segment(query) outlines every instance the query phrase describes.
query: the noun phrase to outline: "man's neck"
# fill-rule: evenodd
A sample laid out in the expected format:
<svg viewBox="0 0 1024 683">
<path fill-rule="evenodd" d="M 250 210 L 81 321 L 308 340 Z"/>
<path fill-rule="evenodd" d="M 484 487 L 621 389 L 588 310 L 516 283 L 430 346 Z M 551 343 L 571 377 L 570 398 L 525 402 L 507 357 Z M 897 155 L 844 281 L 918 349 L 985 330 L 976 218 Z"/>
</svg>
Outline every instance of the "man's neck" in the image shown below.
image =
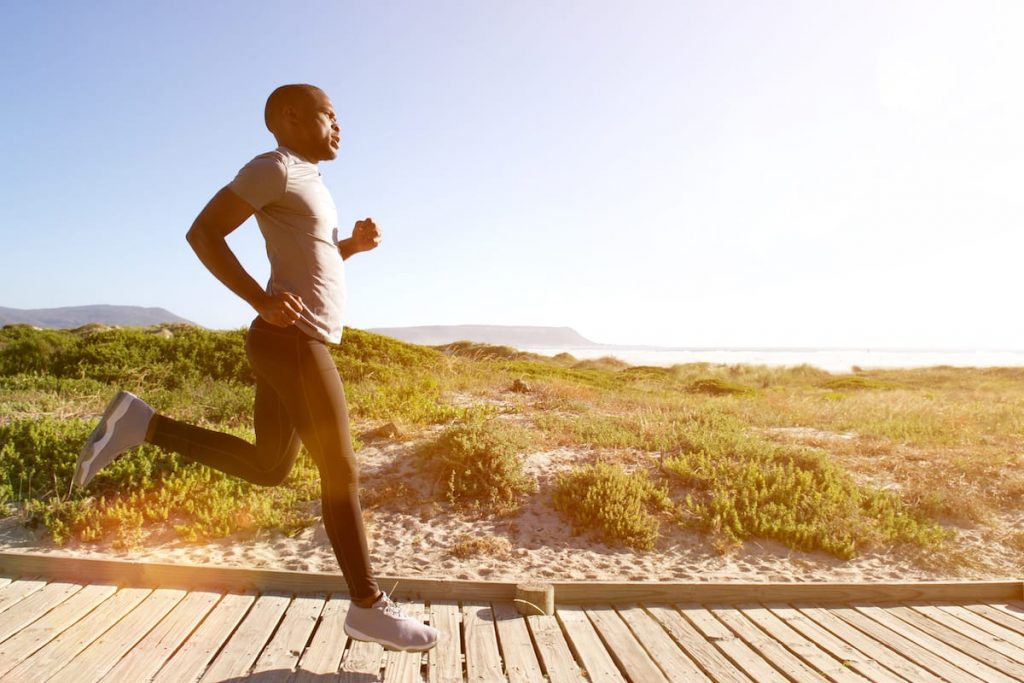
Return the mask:
<svg viewBox="0 0 1024 683">
<path fill-rule="evenodd" d="M 306 153 L 304 153 L 299 149 L 294 146 L 282 141 L 278 140 L 278 146 L 285 149 L 294 154 L 303 160 L 313 165 L 318 165 L 319 161 L 318 159 L 311 158 L 311 156 Z"/>
</svg>

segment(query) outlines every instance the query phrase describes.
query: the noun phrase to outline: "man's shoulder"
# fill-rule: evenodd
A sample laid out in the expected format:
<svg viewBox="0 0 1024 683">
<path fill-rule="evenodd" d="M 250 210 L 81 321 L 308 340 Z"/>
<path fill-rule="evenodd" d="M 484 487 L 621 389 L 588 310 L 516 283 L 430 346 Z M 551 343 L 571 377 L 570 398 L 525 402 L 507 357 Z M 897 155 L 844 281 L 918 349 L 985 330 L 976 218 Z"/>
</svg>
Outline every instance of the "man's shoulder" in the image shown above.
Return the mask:
<svg viewBox="0 0 1024 683">
<path fill-rule="evenodd" d="M 252 158 L 246 165 L 258 164 L 259 165 L 278 165 L 284 167 L 288 166 L 290 160 L 288 155 L 280 149 L 276 149 L 261 153 Z"/>
</svg>

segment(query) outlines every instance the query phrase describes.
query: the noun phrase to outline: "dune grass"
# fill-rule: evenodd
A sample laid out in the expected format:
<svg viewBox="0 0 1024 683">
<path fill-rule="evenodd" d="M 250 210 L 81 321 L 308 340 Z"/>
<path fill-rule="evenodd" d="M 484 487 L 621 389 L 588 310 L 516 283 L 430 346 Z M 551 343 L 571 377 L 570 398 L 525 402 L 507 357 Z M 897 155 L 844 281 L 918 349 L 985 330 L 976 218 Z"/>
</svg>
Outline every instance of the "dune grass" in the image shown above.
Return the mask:
<svg viewBox="0 0 1024 683">
<path fill-rule="evenodd" d="M 810 366 L 775 368 L 697 363 L 668 367 L 625 366 L 614 359 L 580 361 L 567 354 L 546 358 L 506 348 L 464 342 L 431 349 L 348 328 L 342 345 L 332 350 L 346 387 L 354 426 L 394 421 L 410 432 L 424 476 L 434 482 L 434 502 L 459 514 L 514 514 L 534 495 L 556 508 L 575 529 L 634 549 L 656 548 L 661 532 L 676 525 L 695 530 L 721 550 L 749 539 L 768 538 L 801 550 L 820 550 L 847 559 L 873 548 L 907 547 L 933 551 L 956 542 L 955 525 L 986 524 L 1018 512 L 1024 489 L 1024 370 L 936 368 L 832 374 Z M 316 470 L 304 452 L 285 486 L 269 488 L 254 486 L 145 446 L 105 469 L 85 491 L 68 489 L 79 447 L 116 387 L 132 390 L 169 415 L 251 438 L 253 378 L 245 360 L 242 331 L 216 332 L 174 325 L 170 339 L 146 329 L 37 330 L 11 325 L 0 330 L 0 503 L 60 542 L 111 539 L 125 548 L 139 543 L 146 528 L 167 528 L 185 539 L 202 539 L 261 529 L 292 533 L 313 521 L 310 511 L 320 492 Z M 567 469 L 547 491 L 526 474 L 522 464 L 530 452 L 553 448 L 604 454 L 606 462 Z M 369 504 L 423 503 L 386 486 L 370 496 Z M 507 391 L 517 378 L 530 384 L 527 395 Z M 1011 534 L 1001 541 L 1009 553 L 1023 541 Z"/>
<path fill-rule="evenodd" d="M 554 498 L 555 508 L 564 513 L 571 519 L 575 529 L 579 531 L 596 531 L 602 541 L 612 545 L 624 545 L 641 550 L 651 550 L 657 541 L 660 522 L 657 513 L 671 510 L 672 504 L 666 491 L 651 481 L 645 470 L 630 472 L 618 464 L 599 462 L 589 466 L 575 468 L 558 476 L 555 487 Z"/>
<path fill-rule="evenodd" d="M 524 497 L 537 491 L 537 483 L 524 473 L 523 457 L 531 445 L 530 433 L 523 429 L 487 416 L 475 415 L 466 420 L 452 425 L 437 438 L 425 443 L 418 453 L 424 467 L 439 485 L 443 485 L 446 499 L 454 505 L 505 515 L 514 513 L 522 504 Z"/>
</svg>

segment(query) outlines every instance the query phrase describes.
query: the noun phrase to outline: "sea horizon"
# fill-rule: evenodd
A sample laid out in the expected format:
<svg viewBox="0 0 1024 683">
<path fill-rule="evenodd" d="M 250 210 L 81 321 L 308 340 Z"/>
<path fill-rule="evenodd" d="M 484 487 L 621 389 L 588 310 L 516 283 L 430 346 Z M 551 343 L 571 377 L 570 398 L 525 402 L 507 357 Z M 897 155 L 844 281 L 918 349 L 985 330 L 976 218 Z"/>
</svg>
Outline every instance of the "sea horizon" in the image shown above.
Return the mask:
<svg viewBox="0 0 1024 683">
<path fill-rule="evenodd" d="M 612 356 L 632 365 L 645 365 L 667 367 L 678 364 L 703 362 L 730 365 L 742 364 L 778 367 L 808 365 L 832 372 L 850 372 L 856 369 L 892 369 L 942 366 L 963 367 L 1024 367 L 1024 350 L 857 348 L 725 348 L 721 347 L 677 348 L 642 346 L 601 345 L 585 347 L 529 347 L 521 350 L 547 356 L 568 353 L 581 360 Z"/>
</svg>

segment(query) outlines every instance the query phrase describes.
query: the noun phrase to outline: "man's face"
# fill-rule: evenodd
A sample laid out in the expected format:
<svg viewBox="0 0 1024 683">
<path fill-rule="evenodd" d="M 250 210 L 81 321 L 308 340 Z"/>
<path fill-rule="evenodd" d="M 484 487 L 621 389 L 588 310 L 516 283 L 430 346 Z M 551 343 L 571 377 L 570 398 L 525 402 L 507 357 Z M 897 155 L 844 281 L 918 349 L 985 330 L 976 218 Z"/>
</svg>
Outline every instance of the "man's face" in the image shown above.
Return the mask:
<svg viewBox="0 0 1024 683">
<path fill-rule="evenodd" d="M 299 127 L 305 144 L 307 155 L 316 156 L 316 161 L 329 160 L 336 158 L 340 143 L 340 131 L 333 105 L 327 95 L 321 91 L 313 91 L 309 96 L 297 113 Z"/>
</svg>

